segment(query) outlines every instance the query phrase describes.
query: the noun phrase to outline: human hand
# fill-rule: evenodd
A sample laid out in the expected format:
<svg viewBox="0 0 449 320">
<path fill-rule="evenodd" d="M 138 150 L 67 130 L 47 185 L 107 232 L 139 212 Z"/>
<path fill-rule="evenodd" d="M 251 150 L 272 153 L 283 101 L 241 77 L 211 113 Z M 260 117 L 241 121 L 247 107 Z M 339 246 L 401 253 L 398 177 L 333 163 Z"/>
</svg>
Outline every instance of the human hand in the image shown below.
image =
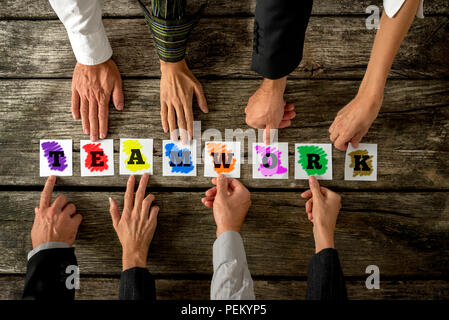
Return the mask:
<svg viewBox="0 0 449 320">
<path fill-rule="evenodd" d="M 264 80 L 258 90 L 249 98 L 247 106 L 245 109 L 246 117 L 246 123 L 250 126 L 259 129 L 265 129 L 264 134 L 264 141 L 267 145 L 271 142 L 270 133 L 271 129 L 283 128 L 291 125 L 291 120 L 297 115 L 294 111 L 294 105 L 286 103 L 283 97 L 286 84 L 286 77 L 276 80 L 264 79 Z"/>
<path fill-rule="evenodd" d="M 206 191 L 206 197 L 202 198 L 202 203 L 209 208 L 213 208 L 214 217 L 217 227 L 216 236 L 218 237 L 223 232 L 232 230 L 233 231 L 239 232 L 244 221 L 248 210 L 251 204 L 250 193 L 241 182 L 232 178 L 227 178 L 222 174 L 217 177 L 212 179 L 212 183 L 217 186 Z"/>
<path fill-rule="evenodd" d="M 313 230 L 315 242 L 316 254 L 323 249 L 330 248 L 334 248 L 334 232 L 339 211 L 341 208 L 341 197 L 336 193 L 324 187 L 320 187 L 319 183 L 314 176 L 309 176 L 309 183 L 310 189 L 301 194 L 301 198 L 310 198 L 305 205 L 308 218 L 313 224 Z"/>
<path fill-rule="evenodd" d="M 82 216 L 76 213 L 76 206 L 72 203 L 67 203 L 67 198 L 62 194 L 58 196 L 52 204 L 51 203 L 53 190 L 56 180 L 56 176 L 50 176 L 47 180 L 45 186 L 41 195 L 39 208 L 35 208 L 35 216 L 33 226 L 31 232 L 31 237 L 33 249 L 44 243 L 53 242 L 64 242 L 71 246 L 72 246 L 76 238 L 78 228 L 82 220 Z"/>
<path fill-rule="evenodd" d="M 377 95 L 373 96 L 359 93 L 353 100 L 340 110 L 329 129 L 330 139 L 336 148 L 342 151 L 347 150 L 348 143 L 352 143 L 353 146 L 357 148 L 360 141 L 368 131 L 377 116 L 382 105 L 383 95 Z"/>
<path fill-rule="evenodd" d="M 188 140 L 193 138 L 193 117 L 192 102 L 193 96 L 195 93 L 199 107 L 204 113 L 208 112 L 207 102 L 200 83 L 191 72 L 184 59 L 176 63 L 165 62 L 161 60 L 160 100 L 161 106 L 161 119 L 164 132 L 170 131 L 170 139 L 177 142 L 180 135 L 182 143 L 186 144 Z M 179 135 L 177 132 L 177 125 L 179 128 Z"/>
<path fill-rule="evenodd" d="M 119 212 L 117 203 L 113 198 L 109 198 L 110 204 L 110 212 L 112 219 L 113 225 L 122 246 L 122 253 L 123 271 L 131 268 L 138 267 L 145 268 L 147 264 L 147 258 L 149 247 L 153 237 L 157 224 L 157 219 L 159 207 L 155 206 L 151 207 L 155 197 L 151 194 L 145 197 L 145 193 L 149 178 L 148 173 L 145 173 L 141 178 L 133 206 L 133 198 L 135 182 L 134 176 L 130 176 L 127 183 L 127 187 L 124 198 L 124 207 L 121 217 Z"/>
<path fill-rule="evenodd" d="M 113 104 L 118 111 L 123 110 L 124 106 L 124 98 L 122 88 L 122 80 L 118 69 L 112 58 L 107 61 L 97 65 L 89 66 L 77 63 L 74 70 L 72 81 L 72 114 L 75 119 L 79 119 L 81 114 L 83 130 L 84 134 L 90 134 L 91 141 L 95 141 L 106 138 L 108 130 L 109 101 L 112 93 Z"/>
</svg>

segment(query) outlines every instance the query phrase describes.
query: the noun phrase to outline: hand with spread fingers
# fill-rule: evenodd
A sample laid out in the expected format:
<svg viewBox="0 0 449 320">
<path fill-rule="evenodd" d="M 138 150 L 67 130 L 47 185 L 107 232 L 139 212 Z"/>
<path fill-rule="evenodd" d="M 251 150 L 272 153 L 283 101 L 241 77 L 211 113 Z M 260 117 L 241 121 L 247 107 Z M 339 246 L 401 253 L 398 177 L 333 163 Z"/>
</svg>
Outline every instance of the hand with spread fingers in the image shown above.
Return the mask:
<svg viewBox="0 0 449 320">
<path fill-rule="evenodd" d="M 121 216 L 117 204 L 113 198 L 109 198 L 110 204 L 110 212 L 112 219 L 113 225 L 122 246 L 122 250 L 123 271 L 136 267 L 145 268 L 147 265 L 147 258 L 149 247 L 154 235 L 157 224 L 157 218 L 160 207 L 152 206 L 155 196 L 149 193 L 145 198 L 146 187 L 150 176 L 146 172 L 141 178 L 138 189 L 135 196 L 135 200 L 133 202 L 135 181 L 134 175 L 129 177 L 124 198 L 124 206 Z"/>
<path fill-rule="evenodd" d="M 122 80 L 118 69 L 112 58 L 103 63 L 95 65 L 84 65 L 78 62 L 75 67 L 72 80 L 72 114 L 75 120 L 81 117 L 83 130 L 84 133 L 90 135 L 91 142 L 106 138 L 108 131 L 109 103 L 112 94 L 112 100 L 116 109 L 120 111 L 124 109 L 124 98 L 122 88 Z"/>
<path fill-rule="evenodd" d="M 242 226 L 251 203 L 250 197 L 250 193 L 243 184 L 236 179 L 228 178 L 222 174 L 217 178 L 213 178 L 212 183 L 216 186 L 206 191 L 205 196 L 202 200 L 202 202 L 207 208 L 212 208 L 217 228 L 216 235 L 217 237 L 224 232 L 229 231 L 234 231 L 239 232 Z"/>
<path fill-rule="evenodd" d="M 261 129 L 265 129 L 264 134 L 264 142 L 268 145 L 271 141 L 271 129 L 285 128 L 291 125 L 291 121 L 296 115 L 294 109 L 294 105 L 286 103 L 283 97 L 286 84 L 287 77 L 275 80 L 265 79 L 264 80 L 258 90 L 251 96 L 245 109 L 246 117 L 246 123 L 253 128 Z"/>
<path fill-rule="evenodd" d="M 31 236 L 33 249 L 42 244 L 50 242 L 62 242 L 66 243 L 70 246 L 72 246 L 76 238 L 78 228 L 82 220 L 82 216 L 76 213 L 76 206 L 72 203 L 68 203 L 66 197 L 62 194 L 57 197 L 52 204 L 52 194 L 56 180 L 56 176 L 50 176 L 47 180 L 43 191 L 41 195 L 39 208 L 35 208 L 35 216 L 33 226 L 31 232 Z"/>
<path fill-rule="evenodd" d="M 341 206 L 341 196 L 334 192 L 324 187 L 320 187 L 318 180 L 313 176 L 309 176 L 309 183 L 310 189 L 301 194 L 301 198 L 309 198 L 305 205 L 308 218 L 313 224 L 313 231 L 315 242 L 316 253 L 317 253 L 326 248 L 334 248 L 334 233 L 337 219 Z"/>
<path fill-rule="evenodd" d="M 181 138 L 182 143 L 187 144 L 193 137 L 193 123 L 194 119 L 192 105 L 193 96 L 195 95 L 200 109 L 206 114 L 208 111 L 207 102 L 200 82 L 197 80 L 188 67 L 184 59 L 177 62 L 167 62 L 160 60 L 161 68 L 160 93 L 161 113 L 161 119 L 164 132 L 170 132 L 170 139 L 176 142 Z"/>
</svg>

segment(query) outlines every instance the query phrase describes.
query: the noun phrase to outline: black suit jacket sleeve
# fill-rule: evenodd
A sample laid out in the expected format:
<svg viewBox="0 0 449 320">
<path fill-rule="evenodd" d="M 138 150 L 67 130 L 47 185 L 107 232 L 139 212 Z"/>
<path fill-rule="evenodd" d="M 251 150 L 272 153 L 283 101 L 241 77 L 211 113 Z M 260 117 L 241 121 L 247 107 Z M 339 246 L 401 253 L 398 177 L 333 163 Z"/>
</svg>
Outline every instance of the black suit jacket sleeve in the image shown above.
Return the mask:
<svg viewBox="0 0 449 320">
<path fill-rule="evenodd" d="M 73 248 L 56 248 L 54 249 L 47 249 L 40 251 L 30 258 L 27 264 L 27 271 L 22 299 L 32 299 L 73 300 L 75 295 L 75 289 L 68 289 L 66 285 L 66 279 L 74 273 L 66 273 L 66 269 L 69 265 L 73 265 L 77 266 L 77 262 Z"/>
<path fill-rule="evenodd" d="M 155 282 L 153 277 L 149 271 L 145 268 L 134 267 L 134 268 L 128 269 L 122 272 L 120 281 L 119 298 L 121 300 L 149 300 L 153 301 L 156 299 Z"/>
<path fill-rule="evenodd" d="M 309 265 L 307 285 L 307 293 L 306 300 L 347 300 L 347 293 L 343 274 L 338 255 L 337 250 L 330 248 L 322 250 L 318 253 L 314 255 L 310 261 Z"/>
<path fill-rule="evenodd" d="M 299 64 L 302 58 L 304 40 L 306 30 L 312 10 L 313 0 L 258 0 L 255 13 L 254 29 L 253 52 L 251 69 L 257 72 L 266 78 L 273 79 L 277 79 L 286 76 L 294 70 Z"/>
</svg>

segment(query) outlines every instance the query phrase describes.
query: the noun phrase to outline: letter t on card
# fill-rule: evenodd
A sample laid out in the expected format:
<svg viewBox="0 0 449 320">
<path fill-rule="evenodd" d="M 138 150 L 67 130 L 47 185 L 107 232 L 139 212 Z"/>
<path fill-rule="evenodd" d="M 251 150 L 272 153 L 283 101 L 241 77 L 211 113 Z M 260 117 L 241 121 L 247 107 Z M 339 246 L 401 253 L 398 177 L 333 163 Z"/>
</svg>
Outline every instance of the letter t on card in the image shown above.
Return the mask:
<svg viewBox="0 0 449 320">
<path fill-rule="evenodd" d="M 106 139 L 93 142 L 86 140 L 80 140 L 80 160 L 81 176 L 114 176 L 114 164 L 113 143 L 113 139 Z"/>
<path fill-rule="evenodd" d="M 134 174 L 141 175 L 145 173 L 153 174 L 153 139 L 120 139 L 120 175 L 132 175 Z"/>
<path fill-rule="evenodd" d="M 40 140 L 40 175 L 41 177 L 53 175 L 58 176 L 72 176 L 72 140 Z"/>
</svg>

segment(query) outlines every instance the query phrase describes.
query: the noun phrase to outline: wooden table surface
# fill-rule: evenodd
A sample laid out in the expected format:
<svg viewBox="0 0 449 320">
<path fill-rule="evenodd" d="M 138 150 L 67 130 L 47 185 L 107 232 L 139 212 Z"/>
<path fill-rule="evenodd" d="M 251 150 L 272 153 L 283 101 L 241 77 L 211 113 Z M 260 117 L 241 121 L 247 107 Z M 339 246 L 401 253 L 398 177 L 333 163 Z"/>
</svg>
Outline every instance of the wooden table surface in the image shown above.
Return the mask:
<svg viewBox="0 0 449 320">
<path fill-rule="evenodd" d="M 343 206 L 337 225 L 336 240 L 351 299 L 448 299 L 449 294 L 449 7 L 446 0 L 425 1 L 425 19 L 415 21 L 394 62 L 387 85 L 382 110 L 363 142 L 378 144 L 378 182 L 344 181 L 344 153 L 333 148 L 334 178 L 322 184 L 342 193 Z M 84 139 L 80 121 L 73 121 L 70 113 L 71 77 L 75 61 L 65 30 L 45 0 L 7 0 L 0 11 L 0 299 L 20 299 L 26 267 L 26 255 L 31 247 L 30 234 L 34 213 L 45 178 L 39 177 L 39 139 L 74 139 L 74 177 L 58 177 L 56 191 L 65 193 L 84 217 L 76 243 L 76 251 L 82 277 L 77 299 L 117 299 L 121 266 L 121 249 L 111 224 L 107 198 L 112 195 L 121 202 L 127 177 L 118 175 L 118 141 L 115 141 L 116 174 L 112 177 L 79 177 L 79 140 Z M 157 294 L 160 299 L 208 299 L 212 267 L 212 244 L 216 236 L 212 212 L 202 206 L 200 198 L 210 184 L 199 165 L 198 176 L 193 178 L 162 177 L 161 140 L 169 138 L 162 132 L 159 114 L 159 65 L 149 30 L 135 0 L 103 0 L 103 20 L 114 52 L 113 56 L 124 78 L 125 110 L 119 113 L 111 107 L 108 138 L 138 137 L 154 139 L 155 169 L 150 179 L 150 191 L 155 193 L 161 209 L 157 231 L 149 254 L 149 268 L 156 277 Z M 294 142 L 329 143 L 327 131 L 337 111 L 355 95 L 366 66 L 375 32 L 365 28 L 365 7 L 380 1 L 316 0 L 307 33 L 303 63 L 292 74 L 288 82 L 286 100 L 296 105 L 297 116 L 290 127 L 281 131 L 279 141 L 289 142 L 291 161 Z M 249 164 L 242 165 L 242 180 L 252 191 L 252 204 L 242 232 L 257 299 L 304 299 L 308 262 L 314 251 L 312 229 L 304 211 L 304 201 L 298 196 L 306 187 L 306 181 L 294 179 L 290 160 L 290 180 L 254 180 Z M 194 31 L 188 49 L 189 65 L 204 87 L 210 111 L 207 115 L 195 109 L 195 120 L 201 120 L 202 129 L 217 128 L 224 134 L 224 129 L 247 128 L 243 109 L 260 82 L 260 77 L 250 69 L 254 0 L 236 1 L 216 0 L 210 2 L 204 17 Z M 365 268 L 370 264 L 378 265 L 381 275 L 381 290 L 367 290 Z"/>
</svg>

